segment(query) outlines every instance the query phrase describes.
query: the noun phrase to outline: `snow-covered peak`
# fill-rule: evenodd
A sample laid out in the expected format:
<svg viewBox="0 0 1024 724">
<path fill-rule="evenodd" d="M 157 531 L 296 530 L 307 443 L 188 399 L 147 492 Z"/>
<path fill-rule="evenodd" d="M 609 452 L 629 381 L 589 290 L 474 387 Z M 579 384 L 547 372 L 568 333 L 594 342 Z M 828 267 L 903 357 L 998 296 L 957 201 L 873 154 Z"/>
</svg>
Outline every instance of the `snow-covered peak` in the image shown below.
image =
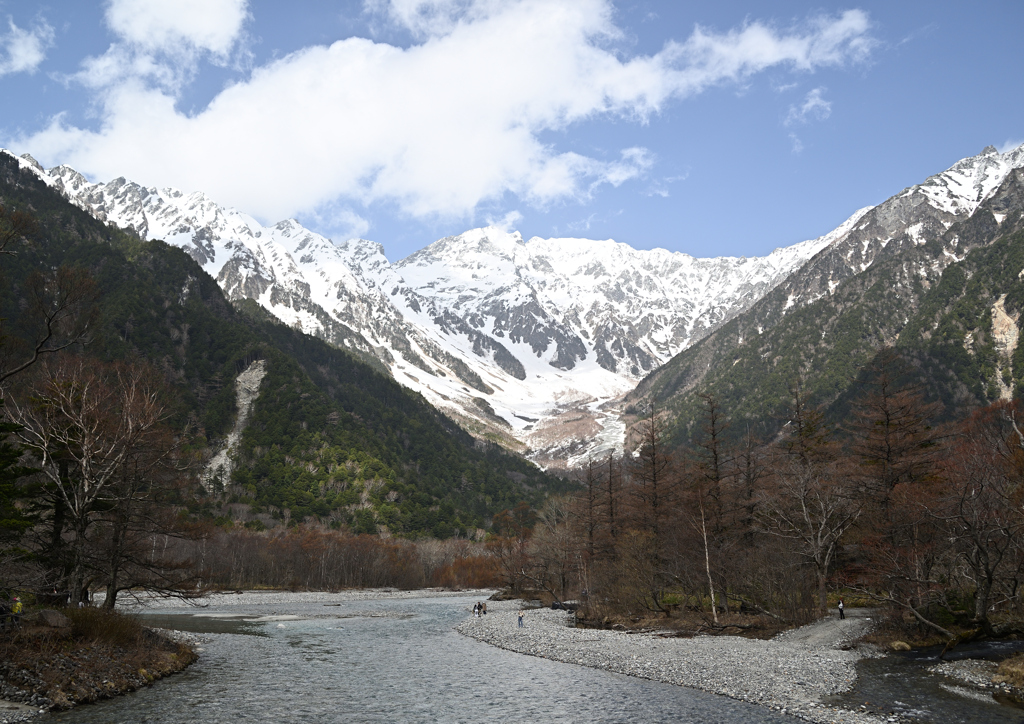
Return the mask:
<svg viewBox="0 0 1024 724">
<path fill-rule="evenodd" d="M 9 157 L 18 163 L 20 169 L 28 171 L 50 186 L 54 185 L 53 179 L 48 175 L 36 159 L 27 153 L 19 156 L 4 148 L 0 148 L 0 154 L 4 155 Z"/>
<path fill-rule="evenodd" d="M 962 159 L 945 171 L 930 177 L 921 184 L 906 189 L 902 195 L 908 196 L 918 192 L 924 194 L 931 205 L 943 212 L 956 215 L 972 214 L 977 208 L 1002 182 L 1012 169 L 1024 166 L 1024 144 L 1001 154 L 992 146 L 986 147 L 979 155 Z"/>
</svg>

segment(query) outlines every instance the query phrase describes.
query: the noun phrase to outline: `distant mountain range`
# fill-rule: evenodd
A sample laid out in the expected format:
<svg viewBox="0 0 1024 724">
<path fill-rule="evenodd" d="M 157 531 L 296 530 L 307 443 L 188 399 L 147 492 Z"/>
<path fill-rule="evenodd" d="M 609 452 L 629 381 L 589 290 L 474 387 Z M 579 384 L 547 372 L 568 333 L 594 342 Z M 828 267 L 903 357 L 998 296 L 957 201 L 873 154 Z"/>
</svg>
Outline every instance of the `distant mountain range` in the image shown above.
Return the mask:
<svg viewBox="0 0 1024 724">
<path fill-rule="evenodd" d="M 398 382 L 419 392 L 472 433 L 524 452 L 543 465 L 574 463 L 586 455 L 621 447 L 630 415 L 622 416 L 623 404 L 655 391 L 669 399 L 695 388 L 722 365 L 736 365 L 728 354 L 775 328 L 798 311 L 834 295 L 879 262 L 943 236 L 955 224 L 973 216 L 1024 162 L 1024 147 L 1002 154 L 990 147 L 876 206 L 859 210 L 828 235 L 777 250 L 766 257 L 701 259 L 662 250 L 640 251 L 620 243 L 579 239 L 524 239 L 517 233 L 489 227 L 442 239 L 396 263 L 388 262 L 379 244 L 359 239 L 336 244 L 289 219 L 266 228 L 241 212 L 221 207 L 203 194 L 142 187 L 124 179 L 92 184 L 68 166 L 44 170 L 27 155 L 19 162 L 94 217 L 183 248 L 214 277 L 231 300 L 253 299 L 284 322 L 349 350 L 390 373 Z M 946 265 L 962 258 L 963 250 L 951 239 L 940 256 L 908 274 L 926 284 L 933 283 Z"/>
</svg>

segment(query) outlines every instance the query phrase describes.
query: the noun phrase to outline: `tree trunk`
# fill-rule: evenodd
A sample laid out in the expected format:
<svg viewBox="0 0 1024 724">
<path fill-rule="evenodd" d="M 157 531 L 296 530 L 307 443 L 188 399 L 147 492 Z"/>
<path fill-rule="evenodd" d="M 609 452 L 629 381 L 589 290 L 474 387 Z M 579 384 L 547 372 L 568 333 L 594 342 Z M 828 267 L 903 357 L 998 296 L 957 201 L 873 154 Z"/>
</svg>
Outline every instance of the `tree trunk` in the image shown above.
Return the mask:
<svg viewBox="0 0 1024 724">
<path fill-rule="evenodd" d="M 103 606 L 104 609 L 113 610 L 116 602 L 116 598 L 118 591 L 116 581 L 112 579 L 106 586 L 106 597 Z"/>
<path fill-rule="evenodd" d="M 991 577 L 986 575 L 976 576 L 977 584 L 974 603 L 974 620 L 983 625 L 987 623 L 987 615 L 990 596 L 993 583 Z"/>
<path fill-rule="evenodd" d="M 710 565 L 708 535 L 707 537 L 706 523 L 703 504 L 701 504 L 701 524 L 705 555 L 705 564 L 708 581 L 713 619 L 715 626 L 719 624 L 716 595 L 712 573 Z"/>
<path fill-rule="evenodd" d="M 826 572 L 822 567 L 817 568 L 819 608 L 822 616 L 827 616 L 827 579 Z"/>
</svg>

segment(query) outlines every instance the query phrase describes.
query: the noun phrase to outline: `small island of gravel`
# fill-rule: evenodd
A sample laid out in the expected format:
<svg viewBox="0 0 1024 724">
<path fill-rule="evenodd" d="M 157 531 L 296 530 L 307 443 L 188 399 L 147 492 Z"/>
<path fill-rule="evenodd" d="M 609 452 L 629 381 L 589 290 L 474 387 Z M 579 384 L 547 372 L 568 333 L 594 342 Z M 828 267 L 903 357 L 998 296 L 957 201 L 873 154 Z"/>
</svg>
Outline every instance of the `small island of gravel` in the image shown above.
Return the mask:
<svg viewBox="0 0 1024 724">
<path fill-rule="evenodd" d="M 571 612 L 546 609 L 527 609 L 522 629 L 518 625 L 519 600 L 488 603 L 488 615 L 468 619 L 456 628 L 464 635 L 509 651 L 697 689 L 764 706 L 818 723 L 866 724 L 887 721 L 869 714 L 834 708 L 823 703 L 825 698 L 851 689 L 856 678 L 855 662 L 866 656 L 878 655 L 871 646 L 849 647 L 870 628 L 870 610 L 849 610 L 846 620 L 828 619 L 784 633 L 768 641 L 731 636 L 700 636 L 692 638 L 664 638 L 656 634 L 579 628 L 572 626 Z"/>
</svg>

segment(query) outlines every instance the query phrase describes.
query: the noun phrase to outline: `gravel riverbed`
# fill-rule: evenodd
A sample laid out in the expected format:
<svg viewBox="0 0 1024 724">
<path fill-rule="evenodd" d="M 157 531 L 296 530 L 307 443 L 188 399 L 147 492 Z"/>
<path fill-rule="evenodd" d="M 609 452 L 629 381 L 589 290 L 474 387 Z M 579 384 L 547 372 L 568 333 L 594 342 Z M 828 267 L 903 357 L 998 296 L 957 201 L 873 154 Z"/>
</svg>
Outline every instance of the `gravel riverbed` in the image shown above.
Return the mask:
<svg viewBox="0 0 1024 724">
<path fill-rule="evenodd" d="M 144 608 L 164 609 L 185 608 L 218 608 L 226 606 L 279 605 L 318 603 L 329 605 L 333 603 L 360 601 L 473 596 L 484 600 L 494 593 L 494 589 L 471 589 L 467 590 L 431 589 L 402 590 L 393 588 L 378 588 L 374 589 L 355 589 L 332 592 L 316 591 L 294 591 L 258 590 L 212 593 L 196 599 L 183 599 L 141 595 L 134 598 L 122 595 L 117 601 L 118 608 L 128 610 Z M 104 598 L 99 594 L 94 603 L 98 606 Z"/>
<path fill-rule="evenodd" d="M 856 661 L 866 656 L 878 655 L 873 647 L 848 648 L 850 643 L 870 628 L 870 619 L 861 612 L 852 612 L 845 621 L 829 619 L 783 634 L 767 641 L 731 636 L 700 636 L 692 638 L 663 638 L 655 634 L 574 628 L 570 613 L 545 609 L 527 609 L 521 629 L 516 618 L 522 604 L 518 601 L 488 602 L 488 615 L 469 618 L 456 629 L 467 636 L 510 651 L 698 689 L 761 705 L 814 723 L 871 724 L 898 720 L 828 706 L 822 702 L 827 696 L 849 690 L 856 679 Z"/>
</svg>

